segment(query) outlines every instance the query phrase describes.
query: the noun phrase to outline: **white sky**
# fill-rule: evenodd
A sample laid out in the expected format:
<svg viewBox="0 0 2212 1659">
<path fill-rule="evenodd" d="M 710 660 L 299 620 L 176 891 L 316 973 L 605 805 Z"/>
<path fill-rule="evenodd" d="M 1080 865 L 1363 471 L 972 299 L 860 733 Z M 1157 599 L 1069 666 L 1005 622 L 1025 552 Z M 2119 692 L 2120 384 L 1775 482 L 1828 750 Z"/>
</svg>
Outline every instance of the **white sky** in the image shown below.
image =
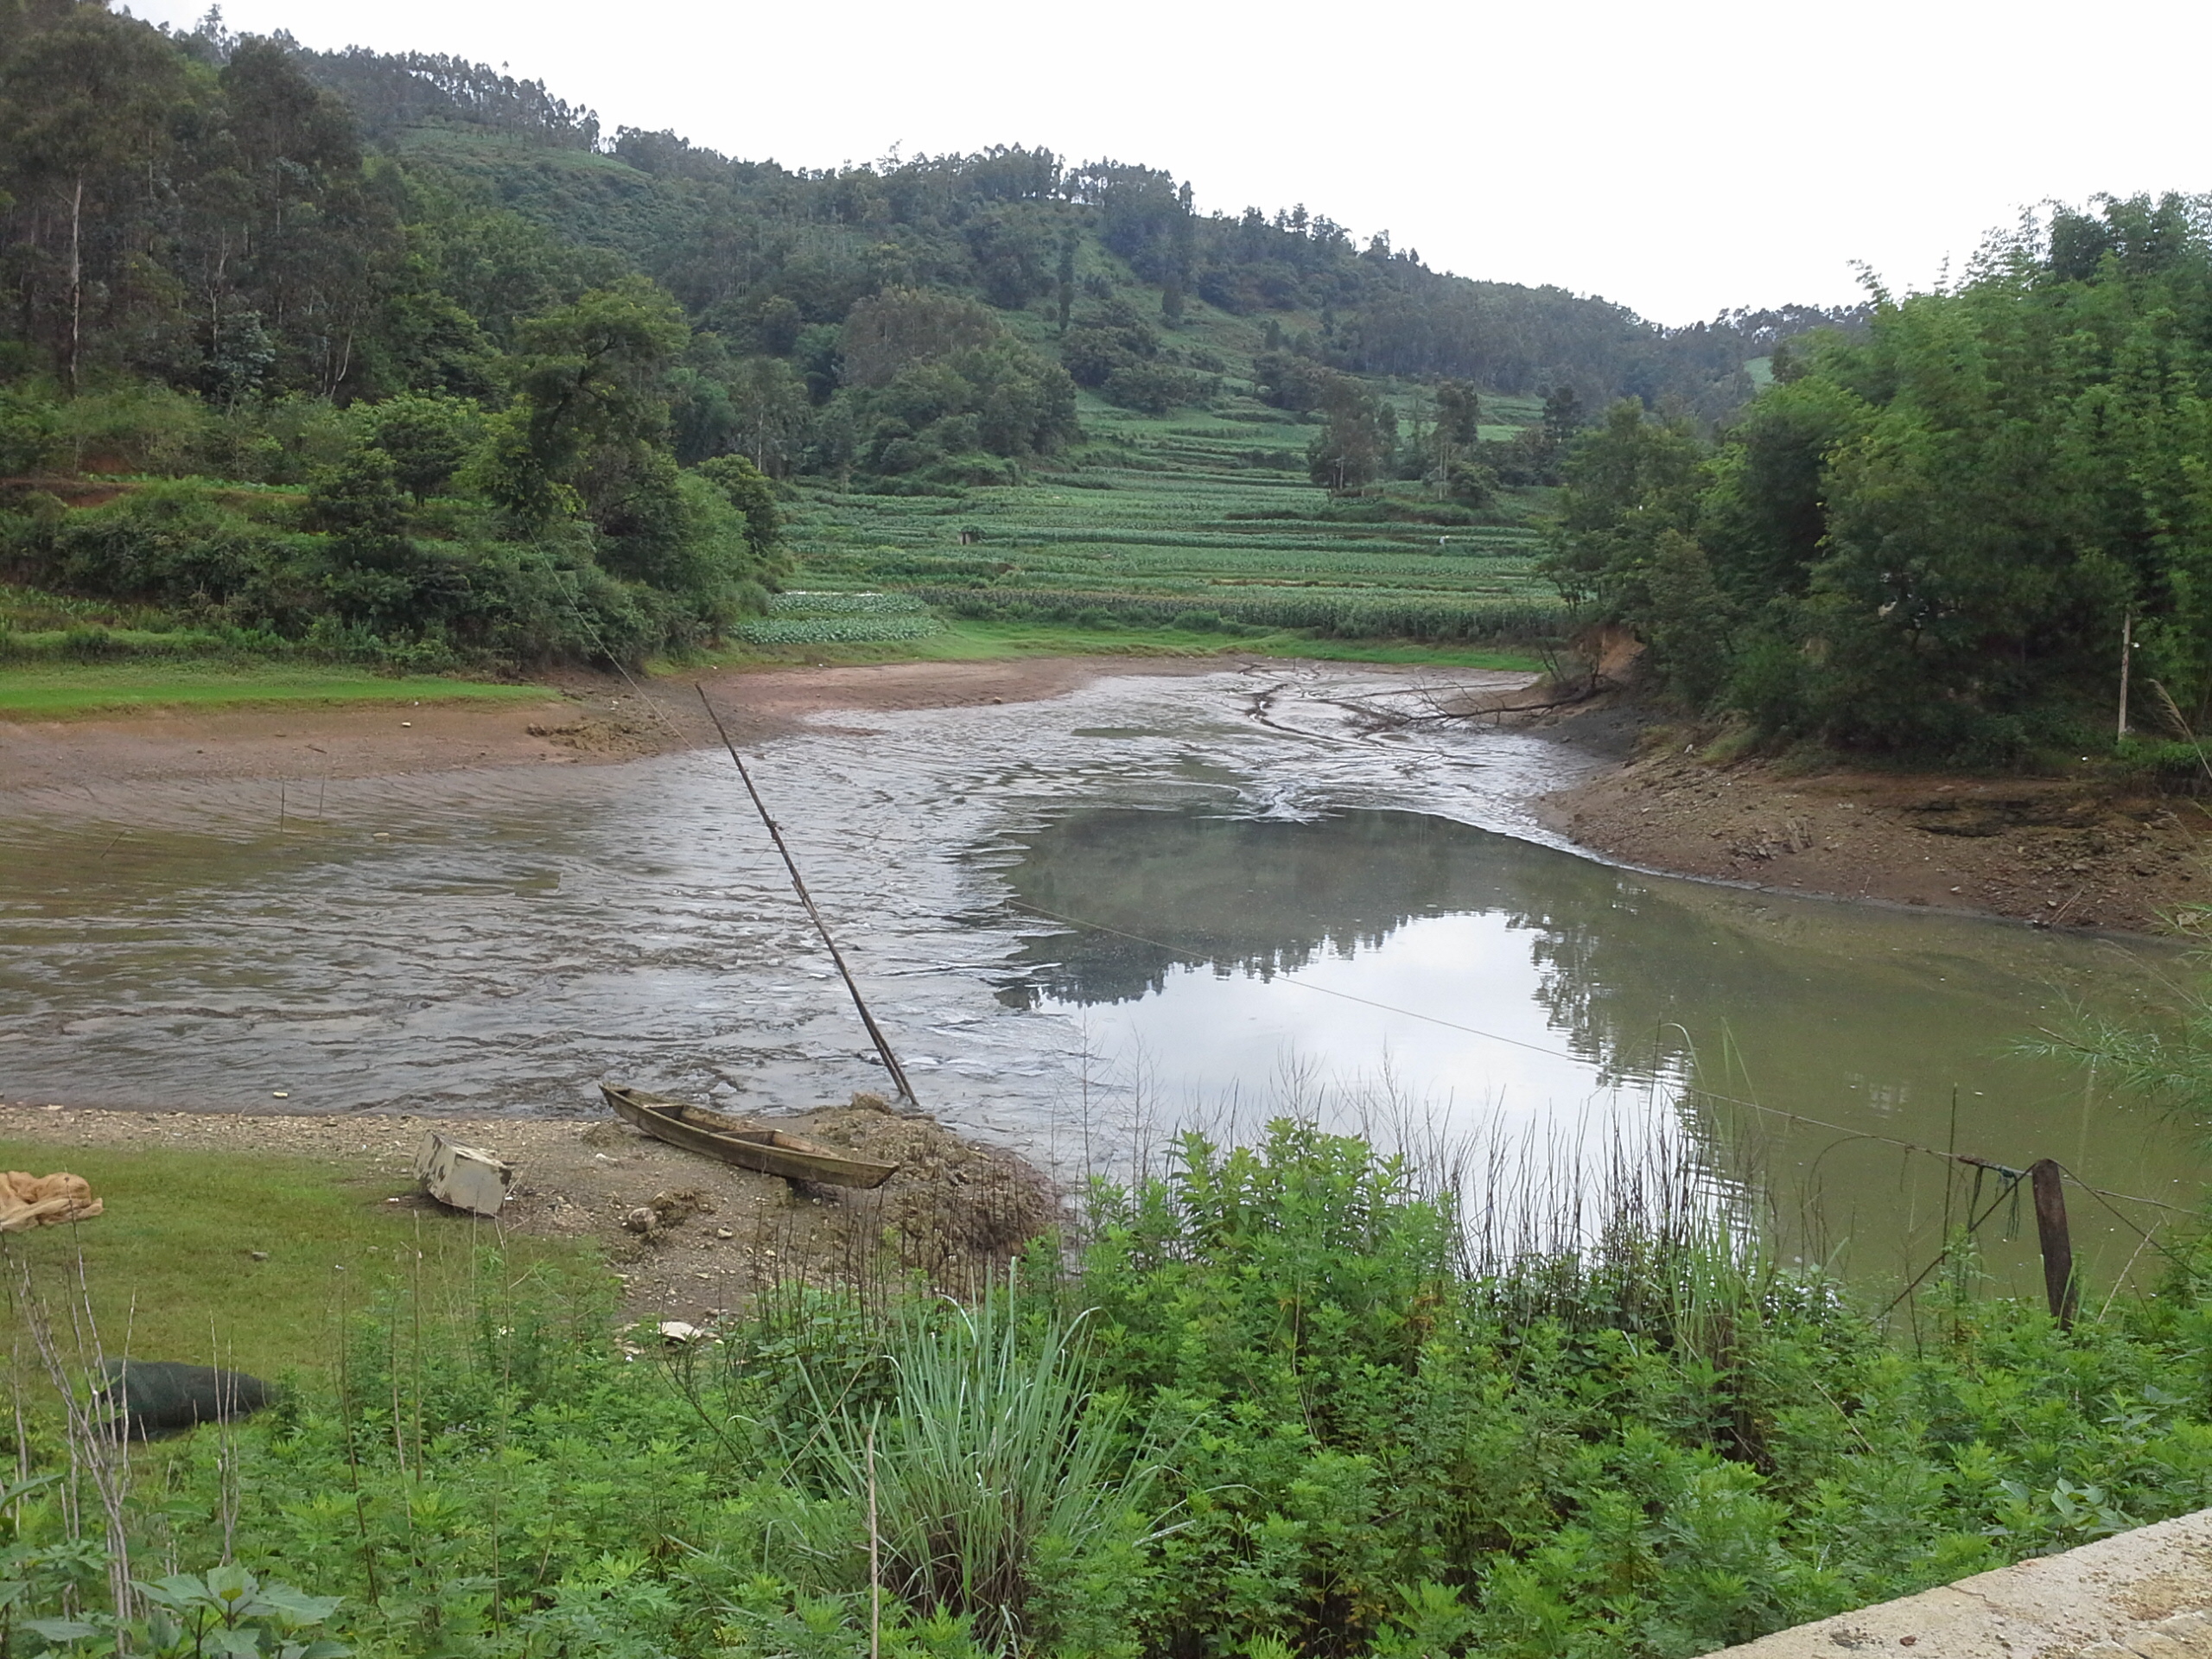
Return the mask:
<svg viewBox="0 0 2212 1659">
<path fill-rule="evenodd" d="M 1853 260 L 1870 263 L 1893 288 L 1923 287 L 2025 206 L 2097 193 L 2212 189 L 2197 74 L 2212 41 L 2212 7 L 2163 1 L 1866 0 L 1852 8 L 1745 0 L 1476 0 L 1260 6 L 1135 0 L 1104 6 L 991 0 L 849 0 L 836 5 L 664 0 L 631 9 L 577 0 L 230 0 L 226 22 L 243 32 L 288 29 L 306 44 L 448 52 L 500 66 L 598 111 L 605 124 L 666 128 L 736 156 L 807 167 L 1015 143 L 1161 167 L 1193 183 L 1202 212 L 1306 203 L 1366 236 L 1381 228 L 1440 270 L 1602 294 L 1662 322 L 1687 323 L 1731 306 L 1853 298 Z M 127 0 L 136 15 L 184 26 L 206 0 Z"/>
</svg>

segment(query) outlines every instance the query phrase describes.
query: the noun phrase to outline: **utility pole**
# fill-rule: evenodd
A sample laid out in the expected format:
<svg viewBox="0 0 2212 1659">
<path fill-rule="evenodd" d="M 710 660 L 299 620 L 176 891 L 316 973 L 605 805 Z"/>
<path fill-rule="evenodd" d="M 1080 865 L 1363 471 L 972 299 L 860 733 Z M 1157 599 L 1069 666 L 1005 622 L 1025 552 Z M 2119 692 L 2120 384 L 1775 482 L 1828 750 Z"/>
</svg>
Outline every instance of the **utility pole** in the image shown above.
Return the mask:
<svg viewBox="0 0 2212 1659">
<path fill-rule="evenodd" d="M 2121 647 L 2119 703 L 2116 735 L 2116 744 L 2124 741 L 2129 732 L 2129 701 L 2133 644 L 2132 643 L 2132 608 L 2124 613 Z"/>
</svg>

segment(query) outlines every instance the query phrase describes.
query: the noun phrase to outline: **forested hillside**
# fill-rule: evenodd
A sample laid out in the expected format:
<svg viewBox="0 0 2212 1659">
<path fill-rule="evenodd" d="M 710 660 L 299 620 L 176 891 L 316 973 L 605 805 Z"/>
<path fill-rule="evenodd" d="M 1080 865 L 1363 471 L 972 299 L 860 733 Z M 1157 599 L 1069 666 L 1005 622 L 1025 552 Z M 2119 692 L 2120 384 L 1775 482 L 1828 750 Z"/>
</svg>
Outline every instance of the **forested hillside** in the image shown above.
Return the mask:
<svg viewBox="0 0 2212 1659">
<path fill-rule="evenodd" d="M 665 132 L 617 131 L 536 85 L 446 57 L 307 51 L 289 40 L 164 33 L 83 0 L 7 0 L 0 13 L 0 219 L 12 299 L 0 321 L 0 574 L 48 598 L 14 607 L 19 642 L 88 600 L 188 621 L 206 636 L 410 661 L 640 654 L 709 639 L 761 607 L 786 568 L 777 519 L 810 512 L 790 480 L 891 494 L 1015 486 L 1039 461 L 1082 465 L 1085 409 L 1155 419 L 1184 411 L 1262 426 L 1239 466 L 1348 497 L 1397 480 L 1466 515 L 1554 481 L 1566 442 L 1607 400 L 1630 396 L 1693 421 L 1726 415 L 1782 340 L 1845 316 L 1786 310 L 1669 332 L 1598 299 L 1452 277 L 1305 208 L 1200 216 L 1190 185 L 1155 168 L 1011 149 L 815 173 L 723 157 Z"/>
<path fill-rule="evenodd" d="M 1573 455 L 1551 569 L 1588 612 L 1637 628 L 1673 691 L 1692 706 L 1740 712 L 1759 736 L 2007 764 L 2043 753 L 2108 753 L 2125 725 L 2146 734 L 2122 747 L 2140 764 L 2201 772 L 2196 739 L 2212 705 L 2212 201 L 2172 196 L 2101 200 L 1993 239 L 1954 290 L 1880 301 L 1862 338 L 1825 335 L 1777 354 L 1774 385 L 1711 445 L 1693 424 L 1622 402 Z"/>
</svg>

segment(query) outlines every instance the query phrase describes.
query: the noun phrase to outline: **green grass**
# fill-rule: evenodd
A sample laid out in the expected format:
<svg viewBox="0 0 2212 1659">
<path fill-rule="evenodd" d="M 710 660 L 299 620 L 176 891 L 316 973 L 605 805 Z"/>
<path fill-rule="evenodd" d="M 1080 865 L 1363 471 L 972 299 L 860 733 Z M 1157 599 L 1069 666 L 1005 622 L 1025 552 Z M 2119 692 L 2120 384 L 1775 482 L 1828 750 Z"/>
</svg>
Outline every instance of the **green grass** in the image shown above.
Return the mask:
<svg viewBox="0 0 2212 1659">
<path fill-rule="evenodd" d="M 466 1288 L 473 1241 L 490 1242 L 491 1231 L 443 1215 L 423 1215 L 384 1203 L 405 1185 L 307 1158 L 162 1148 L 68 1147 L 0 1141 L 0 1166 L 45 1173 L 62 1167 L 86 1177 L 105 1205 L 104 1215 L 73 1228 L 46 1228 L 8 1239 L 9 1254 L 28 1259 L 58 1322 L 76 1279 L 79 1248 L 105 1351 L 147 1357 L 207 1363 L 219 1351 L 224 1363 L 266 1377 L 330 1363 L 340 1299 L 358 1308 L 378 1284 L 413 1267 L 419 1239 L 425 1289 L 440 1299 Z M 579 1251 L 510 1240 L 507 1252 L 518 1261 Z"/>
<path fill-rule="evenodd" d="M 901 661 L 989 661 L 1043 656 L 1200 657 L 1245 655 L 1274 658 L 1464 667 L 1505 671 L 1538 671 L 1541 664 L 1535 656 L 1509 646 L 1462 645 L 1433 642 L 1317 639 L 1293 631 L 1239 635 L 1164 627 L 1085 627 L 1070 624 L 952 618 L 941 632 L 922 639 L 740 647 L 715 653 L 703 661 L 706 667 L 812 664 L 856 664 Z"/>
<path fill-rule="evenodd" d="M 422 702 L 463 700 L 542 700 L 550 694 L 541 685 L 482 683 L 429 676 L 384 677 L 366 669 L 326 665 L 155 660 L 0 667 L 0 719 L 54 717 L 168 706 L 194 708 L 270 703 Z"/>
</svg>

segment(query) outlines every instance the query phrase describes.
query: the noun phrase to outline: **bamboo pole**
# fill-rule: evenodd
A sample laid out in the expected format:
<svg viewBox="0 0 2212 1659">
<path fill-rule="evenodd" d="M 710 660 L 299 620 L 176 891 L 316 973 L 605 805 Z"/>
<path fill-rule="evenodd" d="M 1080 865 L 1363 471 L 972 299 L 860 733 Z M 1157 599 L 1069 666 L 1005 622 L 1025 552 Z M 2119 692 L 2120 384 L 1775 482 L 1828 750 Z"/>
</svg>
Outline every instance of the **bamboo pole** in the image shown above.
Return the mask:
<svg viewBox="0 0 2212 1659">
<path fill-rule="evenodd" d="M 900 1063 L 869 1009 L 856 982 L 804 881 L 794 858 L 753 780 L 734 743 L 702 685 L 695 687 L 738 770 L 743 784 L 785 864 L 798 899 L 815 925 L 852 999 L 864 1027 L 901 1097 L 912 1105 L 919 1105 Z"/>
</svg>

